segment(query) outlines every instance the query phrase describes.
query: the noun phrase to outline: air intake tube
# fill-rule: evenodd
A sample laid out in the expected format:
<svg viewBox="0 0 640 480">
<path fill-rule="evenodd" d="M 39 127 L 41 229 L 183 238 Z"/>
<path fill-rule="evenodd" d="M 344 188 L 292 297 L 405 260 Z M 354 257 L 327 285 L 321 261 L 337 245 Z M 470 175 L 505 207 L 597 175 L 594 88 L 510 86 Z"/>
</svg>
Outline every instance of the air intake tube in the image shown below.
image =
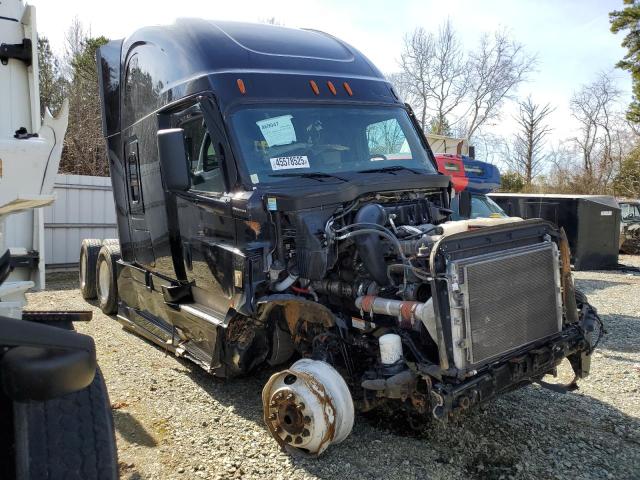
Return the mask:
<svg viewBox="0 0 640 480">
<path fill-rule="evenodd" d="M 362 260 L 365 267 L 377 284 L 381 286 L 387 286 L 390 282 L 384 257 L 382 245 L 379 234 L 372 233 L 356 236 L 355 241 L 359 255 Z M 381 205 L 373 203 L 369 203 L 360 208 L 355 217 L 355 223 L 371 223 L 383 226 L 387 223 L 387 213 Z"/>
</svg>

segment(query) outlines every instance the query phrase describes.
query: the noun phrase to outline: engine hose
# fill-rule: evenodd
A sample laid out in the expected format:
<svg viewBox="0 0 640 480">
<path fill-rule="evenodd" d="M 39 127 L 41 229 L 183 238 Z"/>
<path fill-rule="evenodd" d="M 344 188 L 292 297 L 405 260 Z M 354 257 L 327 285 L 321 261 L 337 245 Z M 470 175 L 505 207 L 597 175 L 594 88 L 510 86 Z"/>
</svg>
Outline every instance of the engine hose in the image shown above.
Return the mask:
<svg viewBox="0 0 640 480">
<path fill-rule="evenodd" d="M 431 325 L 433 322 L 433 306 L 431 301 L 424 302 L 408 301 L 389 299 L 371 295 L 357 297 L 355 300 L 355 306 L 364 312 L 392 316 L 398 318 L 400 328 L 411 329 L 416 322 L 421 322 L 427 327 L 428 331 L 432 330 Z"/>
</svg>

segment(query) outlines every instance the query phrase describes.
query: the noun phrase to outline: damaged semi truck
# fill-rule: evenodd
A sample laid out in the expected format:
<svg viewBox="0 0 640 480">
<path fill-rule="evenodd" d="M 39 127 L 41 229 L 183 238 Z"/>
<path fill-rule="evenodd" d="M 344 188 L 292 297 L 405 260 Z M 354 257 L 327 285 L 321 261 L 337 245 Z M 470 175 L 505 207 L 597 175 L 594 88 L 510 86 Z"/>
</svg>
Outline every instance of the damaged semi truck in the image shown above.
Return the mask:
<svg viewBox="0 0 640 480">
<path fill-rule="evenodd" d="M 485 222 L 486 228 L 477 228 L 469 221 L 450 221 L 451 178 L 437 172 L 434 156 L 410 108 L 402 103 L 384 76 L 356 49 L 325 33 L 276 26 L 180 19 L 171 26 L 145 28 L 100 48 L 98 59 L 103 120 L 118 220 L 119 243 L 83 242 L 81 280 L 85 297 L 98 296 L 101 307 L 128 328 L 222 378 L 246 374 L 261 365 L 295 364 L 271 377 L 263 391 L 264 421 L 275 439 L 286 449 L 318 455 L 351 433 L 355 409 L 371 410 L 385 405 L 406 410 L 409 415 L 446 419 L 505 392 L 542 379 L 568 357 L 578 379 L 588 374 L 592 351 L 601 332 L 598 316 L 572 284 L 567 241 L 559 230 L 543 220 Z"/>
</svg>

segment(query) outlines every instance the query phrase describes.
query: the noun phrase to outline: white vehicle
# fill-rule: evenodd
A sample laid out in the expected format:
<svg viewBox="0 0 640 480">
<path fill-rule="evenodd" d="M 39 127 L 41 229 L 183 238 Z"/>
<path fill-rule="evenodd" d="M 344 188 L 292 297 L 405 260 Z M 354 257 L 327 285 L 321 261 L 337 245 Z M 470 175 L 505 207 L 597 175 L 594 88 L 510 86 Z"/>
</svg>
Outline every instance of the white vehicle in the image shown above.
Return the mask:
<svg viewBox="0 0 640 480">
<path fill-rule="evenodd" d="M 54 202 L 53 183 L 58 170 L 64 135 L 67 127 L 68 107 L 66 101 L 55 119 L 46 111 L 44 119 L 40 118 L 35 9 L 19 0 L 0 0 L 0 479 L 34 480 L 78 478 L 89 480 L 112 480 L 118 477 L 117 459 L 110 405 L 104 381 L 96 364 L 95 346 L 92 338 L 73 331 L 72 321 L 91 319 L 91 312 L 37 312 L 24 310 L 26 290 L 44 287 L 44 261 L 43 218 L 40 208 Z M 7 217 L 16 213 L 19 217 L 7 227 Z"/>
<path fill-rule="evenodd" d="M 43 121 L 40 116 L 37 50 L 37 36 L 34 7 L 25 5 L 19 0 L 0 1 L 0 90 L 2 97 L 0 112 L 0 253 L 9 248 L 12 257 L 13 271 L 8 280 L 0 289 L 0 315 L 20 318 L 20 309 L 25 303 L 24 293 L 31 288 L 44 288 L 44 229 L 42 207 L 54 202 L 53 185 L 58 170 L 68 118 L 68 103 L 64 104 L 55 119 L 47 109 Z M 6 227 L 7 216 L 17 214 L 12 220 L 10 231 Z"/>
</svg>

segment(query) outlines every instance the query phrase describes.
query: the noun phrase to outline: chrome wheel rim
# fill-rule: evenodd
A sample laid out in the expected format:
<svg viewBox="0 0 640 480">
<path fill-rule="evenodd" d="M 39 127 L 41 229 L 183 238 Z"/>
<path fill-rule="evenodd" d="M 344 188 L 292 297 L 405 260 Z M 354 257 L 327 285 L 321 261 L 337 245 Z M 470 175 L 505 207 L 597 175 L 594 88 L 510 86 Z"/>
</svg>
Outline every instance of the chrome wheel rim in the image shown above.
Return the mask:
<svg viewBox="0 0 640 480">
<path fill-rule="evenodd" d="M 110 273 L 105 260 L 104 259 L 100 261 L 98 271 L 98 277 L 99 295 L 100 299 L 103 304 L 108 301 L 111 278 Z"/>
<path fill-rule="evenodd" d="M 83 251 L 80 256 L 80 285 L 81 289 L 84 289 L 86 285 L 86 276 L 87 272 L 86 263 L 86 258 Z"/>
</svg>

